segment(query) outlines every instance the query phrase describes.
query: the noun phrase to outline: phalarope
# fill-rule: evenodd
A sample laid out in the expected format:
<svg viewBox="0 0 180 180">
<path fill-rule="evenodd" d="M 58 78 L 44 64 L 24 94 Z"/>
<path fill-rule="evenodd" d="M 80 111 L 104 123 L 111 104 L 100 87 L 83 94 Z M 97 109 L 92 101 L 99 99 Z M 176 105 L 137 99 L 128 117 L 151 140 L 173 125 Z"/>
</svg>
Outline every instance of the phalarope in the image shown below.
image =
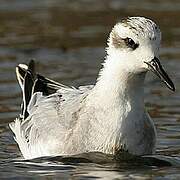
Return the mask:
<svg viewBox="0 0 180 180">
<path fill-rule="evenodd" d="M 158 58 L 161 36 L 160 29 L 153 21 L 143 17 L 129 17 L 116 24 L 113 28 L 108 39 L 107 55 L 103 64 L 103 68 L 101 69 L 95 85 L 87 86 L 82 86 L 78 88 L 69 87 L 56 82 L 35 73 L 34 68 L 34 63 L 32 60 L 28 66 L 24 64 L 19 64 L 16 69 L 17 77 L 23 93 L 22 113 L 10 126 L 15 135 L 15 139 L 18 144 L 24 158 L 29 159 L 43 156 L 70 155 L 86 152 L 91 152 L 96 151 L 115 155 L 122 151 L 127 151 L 135 155 L 144 155 L 154 153 L 156 141 L 156 132 L 154 124 L 152 120 L 145 109 L 144 102 L 144 81 L 147 70 L 153 71 L 171 90 L 175 90 L 173 83 L 163 69 Z"/>
</svg>

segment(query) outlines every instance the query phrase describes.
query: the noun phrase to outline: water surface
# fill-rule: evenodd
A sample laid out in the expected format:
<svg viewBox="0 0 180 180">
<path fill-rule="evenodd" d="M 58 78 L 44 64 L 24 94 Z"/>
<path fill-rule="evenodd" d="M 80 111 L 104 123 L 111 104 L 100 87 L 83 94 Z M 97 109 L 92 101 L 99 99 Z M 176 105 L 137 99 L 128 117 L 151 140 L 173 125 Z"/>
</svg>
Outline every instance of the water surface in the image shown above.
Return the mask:
<svg viewBox="0 0 180 180">
<path fill-rule="evenodd" d="M 57 178 L 66 179 L 70 178 L 79 179 L 94 179 L 98 178 L 111 179 L 130 179 L 128 178 L 143 179 L 153 178 L 162 179 L 180 179 L 180 173 L 179 169 L 180 159 L 180 66 L 180 22 L 178 18 L 180 15 L 180 2 L 177 0 L 172 1 L 168 0 L 145 0 L 140 3 L 136 0 L 132 1 L 110 0 L 79 0 L 75 1 L 69 0 L 46 0 L 42 1 L 38 0 L 13 0 L 2 0 L 0 7 L 0 98 L 0 178 L 22 178 L 32 179 Z M 20 113 L 21 92 L 16 80 L 15 73 L 15 66 L 20 63 L 27 63 L 31 57 L 36 59 L 38 71 L 48 77 L 68 85 L 73 85 L 75 86 L 94 83 L 100 67 L 105 55 L 104 49 L 108 35 L 112 27 L 121 17 L 132 16 L 145 16 L 155 20 L 160 26 L 162 33 L 161 61 L 172 78 L 176 86 L 176 92 L 172 93 L 153 75 L 150 72 L 147 77 L 145 90 L 146 96 L 145 100 L 147 109 L 153 118 L 156 125 L 158 134 L 157 151 L 157 155 L 150 158 L 132 160 L 120 162 L 106 155 L 97 153 L 75 157 L 70 157 L 42 158 L 32 161 L 23 161 L 16 144 L 8 127 L 8 123 L 12 121 Z"/>
</svg>

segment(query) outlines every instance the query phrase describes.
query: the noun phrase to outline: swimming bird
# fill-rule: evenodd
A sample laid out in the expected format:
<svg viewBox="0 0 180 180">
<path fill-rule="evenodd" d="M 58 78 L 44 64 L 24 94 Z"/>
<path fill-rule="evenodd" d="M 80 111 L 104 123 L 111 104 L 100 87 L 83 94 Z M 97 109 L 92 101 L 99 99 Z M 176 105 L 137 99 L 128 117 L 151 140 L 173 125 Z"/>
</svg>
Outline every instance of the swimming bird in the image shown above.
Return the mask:
<svg viewBox="0 0 180 180">
<path fill-rule="evenodd" d="M 170 90 L 175 91 L 174 85 L 162 66 L 159 59 L 159 50 L 161 38 L 161 33 L 159 28 L 152 20 L 142 17 L 129 17 L 122 20 L 114 26 L 109 36 L 106 50 L 107 54 L 104 61 L 95 85 L 75 87 L 69 87 L 49 79 L 35 72 L 34 60 L 30 61 L 29 65 L 19 64 L 16 68 L 17 78 L 23 93 L 22 112 L 14 122 L 10 123 L 10 127 L 14 133 L 16 141 L 24 158 L 29 159 L 45 156 L 68 155 L 72 155 L 87 152 L 99 152 L 116 155 L 121 152 L 125 151 L 134 155 L 145 155 L 154 153 L 156 145 L 156 130 L 153 122 L 145 108 L 144 101 L 144 82 L 146 73 L 150 70 L 156 74 L 167 86 Z"/>
</svg>

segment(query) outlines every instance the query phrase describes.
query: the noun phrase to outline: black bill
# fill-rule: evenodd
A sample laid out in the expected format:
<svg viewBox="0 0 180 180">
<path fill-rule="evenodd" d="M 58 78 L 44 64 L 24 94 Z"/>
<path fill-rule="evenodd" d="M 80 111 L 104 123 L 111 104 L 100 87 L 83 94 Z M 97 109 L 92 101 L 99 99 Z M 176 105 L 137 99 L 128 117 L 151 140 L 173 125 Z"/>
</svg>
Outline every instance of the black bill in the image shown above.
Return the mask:
<svg viewBox="0 0 180 180">
<path fill-rule="evenodd" d="M 153 59 L 149 62 L 145 62 L 149 67 L 151 71 L 157 75 L 167 86 L 167 87 L 173 91 L 175 91 L 175 87 L 172 81 L 169 77 L 168 75 L 164 70 L 158 58 L 157 57 L 153 57 L 155 58 Z"/>
</svg>

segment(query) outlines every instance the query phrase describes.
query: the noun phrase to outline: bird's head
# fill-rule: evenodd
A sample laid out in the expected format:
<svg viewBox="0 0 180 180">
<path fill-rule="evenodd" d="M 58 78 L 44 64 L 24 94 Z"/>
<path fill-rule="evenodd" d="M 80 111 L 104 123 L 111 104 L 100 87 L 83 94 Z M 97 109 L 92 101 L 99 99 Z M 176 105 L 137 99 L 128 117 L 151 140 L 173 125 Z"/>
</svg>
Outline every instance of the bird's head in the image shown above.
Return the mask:
<svg viewBox="0 0 180 180">
<path fill-rule="evenodd" d="M 152 20 L 142 17 L 130 17 L 123 20 L 115 25 L 111 32 L 109 37 L 108 44 L 107 52 L 109 56 L 113 54 L 113 56 L 119 57 L 119 62 L 128 72 L 133 73 L 138 73 L 145 72 L 149 70 L 155 73 L 172 91 L 176 90 L 173 83 L 167 74 L 164 70 L 160 62 L 159 57 L 159 50 L 161 38 L 161 33 L 159 28 Z"/>
</svg>

